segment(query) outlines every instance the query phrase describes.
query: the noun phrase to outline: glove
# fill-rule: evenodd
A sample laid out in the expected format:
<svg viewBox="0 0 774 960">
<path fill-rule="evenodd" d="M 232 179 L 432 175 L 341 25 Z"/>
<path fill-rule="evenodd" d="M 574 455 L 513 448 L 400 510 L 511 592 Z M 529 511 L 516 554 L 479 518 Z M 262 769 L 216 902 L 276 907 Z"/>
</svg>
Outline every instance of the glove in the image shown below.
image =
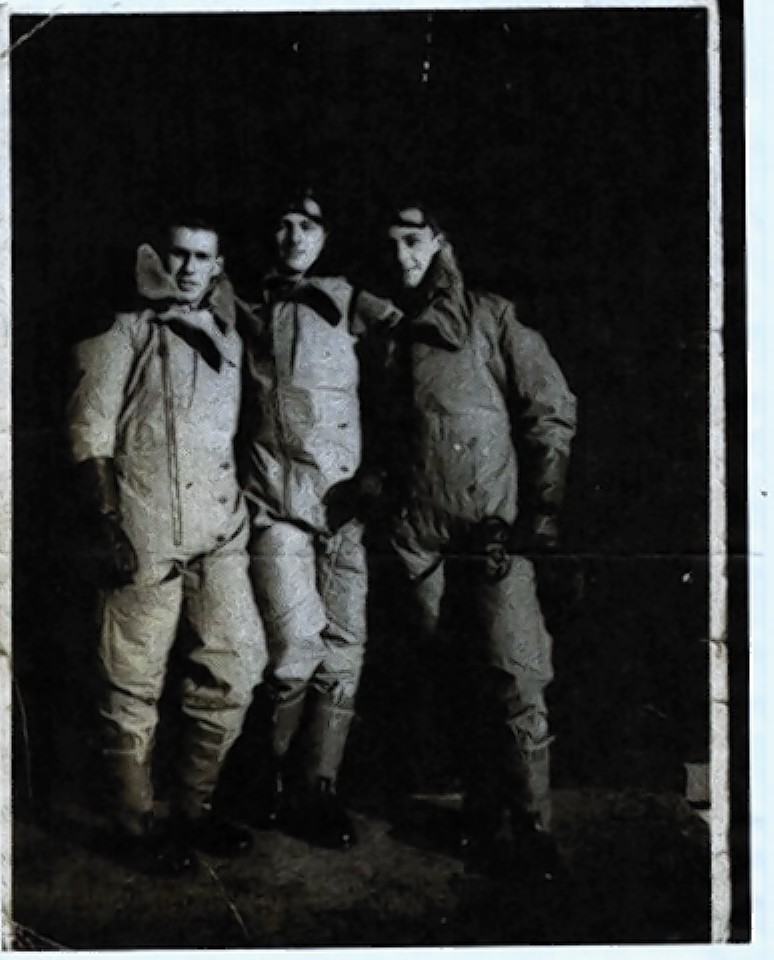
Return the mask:
<svg viewBox="0 0 774 960">
<path fill-rule="evenodd" d="M 511 538 L 511 527 L 499 517 L 490 517 L 480 522 L 474 530 L 473 550 L 483 558 L 482 571 L 483 576 L 488 582 L 496 583 L 504 579 L 510 571 L 512 565 L 512 561 L 508 551 L 509 542 Z"/>
<path fill-rule="evenodd" d="M 558 520 L 555 515 L 547 514 L 539 514 L 534 518 L 530 540 L 530 553 L 541 555 L 556 553 L 560 540 Z"/>
<path fill-rule="evenodd" d="M 543 451 L 538 461 L 534 466 L 534 492 L 528 512 L 531 516 L 527 537 L 526 552 L 537 555 L 551 554 L 557 551 L 560 541 L 560 533 L 558 519 L 565 493 L 566 483 L 569 461 L 566 454 L 555 449 L 548 448 Z"/>
<path fill-rule="evenodd" d="M 336 533 L 347 523 L 356 518 L 366 520 L 383 493 L 383 479 L 379 473 L 367 472 L 334 485 L 322 499 L 326 509 L 326 519 L 327 525 L 332 534 Z"/>
<path fill-rule="evenodd" d="M 117 484 L 113 459 L 108 458 L 93 458 L 79 464 L 77 468 L 77 480 L 83 500 L 86 516 L 86 542 L 83 554 L 85 576 L 100 587 L 114 589 L 131 583 L 138 568 L 137 555 L 128 537 L 120 525 Z"/>
</svg>

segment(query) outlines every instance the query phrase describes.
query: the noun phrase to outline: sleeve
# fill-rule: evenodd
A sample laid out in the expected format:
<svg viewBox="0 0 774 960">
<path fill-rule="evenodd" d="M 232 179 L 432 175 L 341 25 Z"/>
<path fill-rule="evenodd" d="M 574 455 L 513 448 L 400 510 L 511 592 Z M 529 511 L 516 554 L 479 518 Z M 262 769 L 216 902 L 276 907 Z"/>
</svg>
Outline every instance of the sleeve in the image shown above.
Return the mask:
<svg viewBox="0 0 774 960">
<path fill-rule="evenodd" d="M 524 326 L 516 318 L 513 305 L 508 304 L 502 316 L 501 342 L 507 368 L 511 408 L 520 428 L 519 432 L 524 443 L 536 452 L 555 452 L 568 458 L 577 423 L 577 403 L 557 362 L 551 354 L 543 337 L 536 331 Z"/>
<path fill-rule="evenodd" d="M 429 305 L 411 321 L 412 337 L 423 342 L 428 342 L 447 350 L 459 350 L 465 342 L 468 332 L 467 312 L 462 298 L 451 295 L 445 291 L 436 293 Z"/>
<path fill-rule="evenodd" d="M 402 318 L 402 312 L 388 299 L 379 297 L 365 290 L 359 289 L 354 291 L 352 300 L 353 332 L 357 335 L 361 335 L 376 332 L 388 334 L 395 329 Z"/>
<path fill-rule="evenodd" d="M 132 334 L 133 315 L 119 315 L 109 330 L 101 335 L 81 341 L 74 347 L 72 359 L 74 385 L 69 398 L 67 408 L 68 437 L 71 456 L 75 463 L 94 458 L 114 457 L 118 423 L 125 401 L 126 386 L 133 364 L 135 353 Z"/>
</svg>

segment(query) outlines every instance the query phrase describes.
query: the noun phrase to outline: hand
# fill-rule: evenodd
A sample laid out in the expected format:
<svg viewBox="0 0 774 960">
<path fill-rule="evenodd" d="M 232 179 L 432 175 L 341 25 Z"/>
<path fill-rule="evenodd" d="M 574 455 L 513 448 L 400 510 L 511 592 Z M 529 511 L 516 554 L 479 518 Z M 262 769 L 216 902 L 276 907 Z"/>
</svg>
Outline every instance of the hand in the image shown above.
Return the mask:
<svg viewBox="0 0 774 960">
<path fill-rule="evenodd" d="M 558 521 L 555 515 L 540 514 L 535 517 L 533 524 L 530 547 L 530 552 L 540 555 L 556 553 L 560 539 Z"/>
<path fill-rule="evenodd" d="M 511 534 L 511 527 L 498 517 L 492 517 L 486 519 L 479 524 L 474 535 L 476 539 L 475 550 L 482 555 L 483 563 L 482 570 L 484 578 L 489 582 L 496 583 L 504 579 L 510 571 L 512 564 L 511 558 L 508 551 Z"/>
<path fill-rule="evenodd" d="M 327 493 L 323 499 L 326 510 L 327 525 L 332 534 L 337 533 L 345 524 L 354 519 L 366 520 L 383 493 L 383 480 L 378 473 L 368 472 L 336 484 Z"/>
<path fill-rule="evenodd" d="M 117 516 L 113 514 L 103 514 L 98 517 L 92 530 L 90 530 L 84 552 L 84 567 L 83 572 L 88 579 L 98 586 L 105 589 L 116 589 L 131 583 L 138 568 L 138 558 L 129 538 L 121 527 Z"/>
</svg>

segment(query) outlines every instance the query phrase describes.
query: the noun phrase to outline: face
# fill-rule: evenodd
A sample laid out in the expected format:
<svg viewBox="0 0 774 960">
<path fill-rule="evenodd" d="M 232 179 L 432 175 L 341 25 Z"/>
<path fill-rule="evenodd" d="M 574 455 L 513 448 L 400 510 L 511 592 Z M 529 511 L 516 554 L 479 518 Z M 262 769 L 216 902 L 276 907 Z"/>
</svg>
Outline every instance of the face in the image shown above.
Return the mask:
<svg viewBox="0 0 774 960">
<path fill-rule="evenodd" d="M 403 224 L 390 227 L 389 237 L 393 241 L 395 257 L 402 274 L 402 281 L 405 287 L 416 288 L 422 281 L 434 257 L 440 249 L 442 237 L 426 224 L 422 225 L 424 218 L 422 212 L 412 207 L 398 213 Z M 404 225 L 416 220 L 417 226 Z"/>
<path fill-rule="evenodd" d="M 177 226 L 170 230 L 170 243 L 167 255 L 167 266 L 180 291 L 180 299 L 185 303 L 195 304 L 204 296 L 214 278 L 221 274 L 223 266 L 222 259 L 219 255 L 219 244 L 217 234 L 208 229 Z"/>
<path fill-rule="evenodd" d="M 293 274 L 303 274 L 313 265 L 322 252 L 327 236 L 323 226 L 303 213 L 289 212 L 281 218 L 275 237 L 279 260 L 282 266 Z"/>
</svg>

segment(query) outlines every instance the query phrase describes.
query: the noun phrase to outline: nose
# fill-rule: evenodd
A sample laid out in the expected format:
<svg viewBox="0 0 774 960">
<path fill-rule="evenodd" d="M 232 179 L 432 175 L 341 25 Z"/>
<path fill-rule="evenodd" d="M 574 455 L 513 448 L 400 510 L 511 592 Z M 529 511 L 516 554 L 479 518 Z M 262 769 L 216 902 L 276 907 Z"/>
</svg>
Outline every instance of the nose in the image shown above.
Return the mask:
<svg viewBox="0 0 774 960">
<path fill-rule="evenodd" d="M 400 267 L 405 269 L 413 265 L 414 261 L 412 251 L 406 245 L 399 245 L 397 251 L 397 256 Z"/>
<path fill-rule="evenodd" d="M 195 271 L 195 260 L 193 254 L 188 254 L 185 258 L 183 263 L 182 270 L 185 275 L 192 275 Z"/>
</svg>

